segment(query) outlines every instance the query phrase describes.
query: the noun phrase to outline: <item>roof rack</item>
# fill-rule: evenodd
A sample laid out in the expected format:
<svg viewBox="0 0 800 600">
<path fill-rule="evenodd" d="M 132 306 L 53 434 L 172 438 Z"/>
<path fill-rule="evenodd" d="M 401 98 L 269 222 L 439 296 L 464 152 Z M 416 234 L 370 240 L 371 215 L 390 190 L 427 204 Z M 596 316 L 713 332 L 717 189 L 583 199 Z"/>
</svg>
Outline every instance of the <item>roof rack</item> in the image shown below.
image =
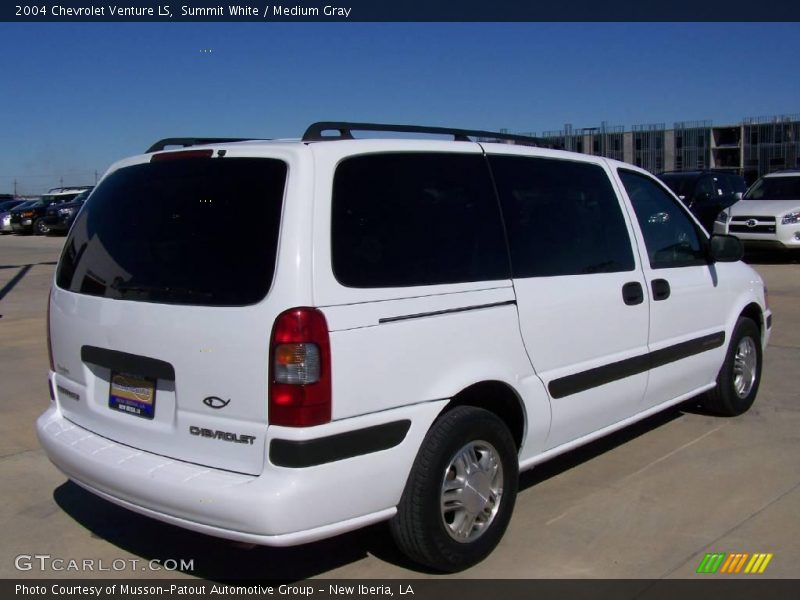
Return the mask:
<svg viewBox="0 0 800 600">
<path fill-rule="evenodd" d="M 198 145 L 233 142 L 248 141 L 254 138 L 166 138 L 158 141 L 153 144 L 147 149 L 146 153 L 150 153 L 164 150 L 167 146 L 175 146 L 188 147 Z"/>
<path fill-rule="evenodd" d="M 63 186 L 52 188 L 48 190 L 47 194 L 55 194 L 62 193 L 66 191 L 85 190 L 93 188 L 95 186 L 87 185 L 80 185 L 76 186 Z"/>
<path fill-rule="evenodd" d="M 465 141 L 470 142 L 472 137 L 481 138 L 488 138 L 492 141 L 506 141 L 521 145 L 529 145 L 548 148 L 561 148 L 556 144 L 539 138 L 514 134 L 481 130 L 454 129 L 454 128 L 388 124 L 323 121 L 314 123 L 308 127 L 303 136 L 302 141 L 316 141 L 349 140 L 354 139 L 352 131 L 373 131 L 453 135 L 454 141 Z M 323 135 L 327 131 L 336 131 L 339 135 Z"/>
<path fill-rule="evenodd" d="M 738 169 L 740 167 L 726 167 L 728 168 L 716 167 L 713 168 L 709 167 L 703 168 L 697 167 L 699 168 L 679 169 L 667 170 L 659 172 L 659 174 L 677 174 L 700 173 L 729 173 L 732 168 Z"/>
</svg>

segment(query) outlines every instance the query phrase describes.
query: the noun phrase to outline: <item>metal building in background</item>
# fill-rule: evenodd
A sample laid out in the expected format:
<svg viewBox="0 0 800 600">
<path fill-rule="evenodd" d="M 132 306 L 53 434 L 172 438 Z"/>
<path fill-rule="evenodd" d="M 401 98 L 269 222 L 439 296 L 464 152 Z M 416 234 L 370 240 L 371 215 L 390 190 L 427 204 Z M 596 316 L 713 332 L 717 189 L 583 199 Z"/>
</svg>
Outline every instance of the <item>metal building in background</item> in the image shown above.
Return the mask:
<svg viewBox="0 0 800 600">
<path fill-rule="evenodd" d="M 540 136 L 567 150 L 612 158 L 633 164 L 655 173 L 672 170 L 718 169 L 742 174 L 749 184 L 764 174 L 786 168 L 800 168 L 800 114 L 747 118 L 734 125 L 713 125 L 711 120 L 675 122 L 672 129 L 666 129 L 664 123 L 634 125 L 629 132 L 618 126 L 609 127 L 604 121 L 599 127 L 574 128 L 567 123 L 562 131 L 546 131 Z"/>
<path fill-rule="evenodd" d="M 763 174 L 780 169 L 800 167 L 800 114 L 768 117 L 757 117 L 746 119 L 742 123 L 743 155 L 742 170 L 745 177 L 748 181 L 753 180 Z"/>
<path fill-rule="evenodd" d="M 565 124 L 564 129 L 559 131 L 547 131 L 542 134 L 542 138 L 567 150 L 598 156 L 603 156 L 619 160 L 624 160 L 624 126 L 609 126 L 605 121 L 598 127 L 589 127 L 576 129 L 570 124 Z"/>
<path fill-rule="evenodd" d="M 655 124 L 635 125 L 632 127 L 633 147 L 633 159 L 631 162 L 635 165 L 655 173 L 665 170 L 665 124 Z"/>
<path fill-rule="evenodd" d="M 674 123 L 674 170 L 683 170 L 706 169 L 710 166 L 711 151 L 710 137 L 711 121 L 678 122 Z"/>
<path fill-rule="evenodd" d="M 544 139 L 565 150 L 576 152 L 583 152 L 582 144 L 578 144 L 577 136 L 575 135 L 571 124 L 565 124 L 564 129 L 559 131 L 546 131 L 542 133 L 541 138 Z"/>
<path fill-rule="evenodd" d="M 599 127 L 584 128 L 580 130 L 583 136 L 583 142 L 586 153 L 598 156 L 602 156 L 618 160 L 623 160 L 624 156 L 624 127 L 620 126 L 608 126 L 604 120 Z"/>
</svg>

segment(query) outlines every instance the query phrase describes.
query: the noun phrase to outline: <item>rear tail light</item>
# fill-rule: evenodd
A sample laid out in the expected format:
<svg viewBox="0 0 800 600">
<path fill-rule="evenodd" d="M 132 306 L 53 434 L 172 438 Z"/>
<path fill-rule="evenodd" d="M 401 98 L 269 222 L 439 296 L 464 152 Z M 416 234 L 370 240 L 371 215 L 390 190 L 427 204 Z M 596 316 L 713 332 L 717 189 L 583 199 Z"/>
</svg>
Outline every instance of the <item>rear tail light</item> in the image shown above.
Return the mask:
<svg viewBox="0 0 800 600">
<path fill-rule="evenodd" d="M 54 362 L 52 348 L 51 335 L 50 312 L 50 308 L 52 293 L 52 289 L 48 295 L 46 315 L 47 348 L 48 350 L 49 363 L 50 371 L 55 371 Z"/>
<path fill-rule="evenodd" d="M 48 295 L 46 314 L 46 323 L 47 345 L 49 362 L 50 372 L 54 371 L 54 362 L 52 349 L 50 317 L 50 308 L 52 293 L 52 288 Z M 55 395 L 52 380 L 50 374 L 48 374 L 48 387 L 51 401 L 55 401 Z"/>
<path fill-rule="evenodd" d="M 330 347 L 327 323 L 321 311 L 306 306 L 285 311 L 278 316 L 273 327 L 270 348 L 269 424 L 296 427 L 313 426 L 329 422 L 331 418 L 331 366 Z"/>
</svg>

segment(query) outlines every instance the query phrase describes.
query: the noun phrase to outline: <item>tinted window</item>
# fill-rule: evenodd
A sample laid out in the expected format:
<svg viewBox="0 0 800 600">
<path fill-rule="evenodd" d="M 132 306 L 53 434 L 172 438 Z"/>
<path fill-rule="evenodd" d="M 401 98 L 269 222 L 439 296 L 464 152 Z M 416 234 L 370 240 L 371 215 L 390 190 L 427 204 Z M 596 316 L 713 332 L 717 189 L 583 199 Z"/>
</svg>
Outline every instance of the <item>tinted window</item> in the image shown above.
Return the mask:
<svg viewBox="0 0 800 600">
<path fill-rule="evenodd" d="M 693 222 L 667 192 L 657 183 L 650 178 L 630 171 L 618 170 L 632 204 L 644 237 L 651 267 L 655 269 L 705 264 L 706 256 L 704 245 Z"/>
<path fill-rule="evenodd" d="M 42 197 L 42 202 L 46 205 L 55 204 L 59 204 L 71 201 L 72 200 L 79 195 L 79 191 L 75 193 L 52 195 L 46 195 Z"/>
<path fill-rule="evenodd" d="M 699 202 L 704 202 L 713 199 L 716 194 L 714 182 L 710 176 L 703 176 L 698 180 L 693 197 L 693 200 Z"/>
<path fill-rule="evenodd" d="M 0 202 L 0 211 L 7 211 L 23 203 L 17 200 L 10 200 L 6 201 Z"/>
<path fill-rule="evenodd" d="M 201 158 L 170 160 L 126 167 L 111 174 L 95 189 L 83 207 L 67 239 L 57 273 L 59 287 L 90 295 L 153 302 L 210 305 L 244 305 L 254 303 L 265 297 L 272 282 L 287 165 L 278 160 L 234 158 Z"/>
<path fill-rule="evenodd" d="M 675 174 L 672 173 L 668 174 L 662 174 L 658 176 L 677 196 L 681 196 L 685 198 L 691 196 L 694 187 L 697 180 L 697 176 L 693 175 Z"/>
<path fill-rule="evenodd" d="M 505 246 L 500 215 L 485 159 L 479 155 L 428 153 L 398 153 L 359 156 L 347 159 L 339 165 L 335 174 L 332 205 L 332 257 L 334 274 L 343 285 L 354 287 L 395 287 L 503 279 L 509 277 L 508 255 Z"/>
<path fill-rule="evenodd" d="M 500 196 L 510 247 L 514 277 L 553 276 L 634 270 L 634 260 L 629 236 L 617 197 L 604 170 L 596 165 L 570 161 L 527 157 L 491 156 L 490 162 Z"/>
</svg>

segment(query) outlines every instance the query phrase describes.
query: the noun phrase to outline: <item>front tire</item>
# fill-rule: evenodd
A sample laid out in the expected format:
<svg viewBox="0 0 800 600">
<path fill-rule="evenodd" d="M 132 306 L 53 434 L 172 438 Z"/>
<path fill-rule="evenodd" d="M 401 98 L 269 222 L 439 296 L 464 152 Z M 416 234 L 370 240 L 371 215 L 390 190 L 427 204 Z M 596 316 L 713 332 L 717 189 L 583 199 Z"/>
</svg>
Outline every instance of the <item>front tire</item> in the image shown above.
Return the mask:
<svg viewBox="0 0 800 600">
<path fill-rule="evenodd" d="M 39 218 L 34 222 L 33 227 L 33 233 L 36 235 L 46 235 L 50 230 L 48 226 L 44 222 L 44 218 Z"/>
<path fill-rule="evenodd" d="M 397 546 L 412 560 L 438 571 L 453 572 L 462 570 L 484 559 L 497 545 L 505 532 L 514 507 L 518 484 L 518 462 L 516 445 L 506 425 L 493 413 L 479 408 L 460 406 L 446 413 L 431 427 L 416 458 L 395 516 L 389 524 Z"/>
<path fill-rule="evenodd" d="M 718 375 L 716 388 L 707 393 L 704 404 L 712 412 L 725 416 L 737 416 L 744 413 L 752 406 L 758 391 L 762 369 L 762 360 L 761 335 L 758 327 L 752 319 L 745 317 L 740 317 L 735 327 L 724 363 Z"/>
</svg>

